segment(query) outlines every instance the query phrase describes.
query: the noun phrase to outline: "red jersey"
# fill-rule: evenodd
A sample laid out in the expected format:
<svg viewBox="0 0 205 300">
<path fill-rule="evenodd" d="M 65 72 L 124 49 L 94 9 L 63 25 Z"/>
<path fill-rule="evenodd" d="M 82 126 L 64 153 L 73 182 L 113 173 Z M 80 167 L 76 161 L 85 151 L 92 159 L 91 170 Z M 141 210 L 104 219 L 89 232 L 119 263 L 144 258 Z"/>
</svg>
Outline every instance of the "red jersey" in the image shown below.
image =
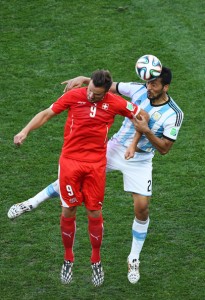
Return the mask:
<svg viewBox="0 0 205 300">
<path fill-rule="evenodd" d="M 106 162 L 106 149 L 108 137 L 108 132 L 114 121 L 114 117 L 118 114 L 130 118 L 134 117 L 132 114 L 137 115 L 140 110 L 138 106 L 129 102 L 117 95 L 108 92 L 102 100 L 96 103 L 92 103 L 87 100 L 87 87 L 80 88 L 69 91 L 60 97 L 57 101 L 53 103 L 51 107 L 54 113 L 58 114 L 68 109 L 68 117 L 66 121 L 64 133 L 64 143 L 62 149 L 62 155 L 65 157 L 80 161 L 95 162 L 104 159 Z"/>
</svg>

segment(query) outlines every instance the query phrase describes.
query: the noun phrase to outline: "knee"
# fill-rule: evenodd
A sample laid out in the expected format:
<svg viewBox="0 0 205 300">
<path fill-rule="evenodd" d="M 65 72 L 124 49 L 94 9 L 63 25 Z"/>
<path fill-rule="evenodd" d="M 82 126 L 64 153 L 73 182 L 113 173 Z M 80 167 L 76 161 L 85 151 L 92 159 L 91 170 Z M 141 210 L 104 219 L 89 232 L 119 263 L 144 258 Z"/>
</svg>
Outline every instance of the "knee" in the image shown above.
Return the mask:
<svg viewBox="0 0 205 300">
<path fill-rule="evenodd" d="M 87 209 L 87 215 L 93 218 L 99 218 L 102 214 L 102 210 L 91 210 Z"/>
<path fill-rule="evenodd" d="M 135 216 L 138 220 L 142 221 L 146 221 L 148 219 L 149 215 L 149 208 L 148 206 L 146 207 L 139 207 L 135 208 Z"/>
<path fill-rule="evenodd" d="M 149 215 L 149 201 L 146 201 L 144 198 L 144 201 L 139 201 L 135 200 L 134 203 L 134 208 L 135 216 L 138 220 L 142 221 L 146 221 L 148 219 Z"/>
<path fill-rule="evenodd" d="M 62 215 L 66 218 L 70 218 L 75 216 L 76 214 L 76 212 L 77 208 L 75 207 L 68 207 L 70 208 L 66 207 L 62 207 Z"/>
<path fill-rule="evenodd" d="M 149 215 L 149 198 L 147 197 L 135 194 L 133 195 L 134 201 L 134 212 L 137 219 L 142 221 L 146 221 L 148 219 Z"/>
</svg>

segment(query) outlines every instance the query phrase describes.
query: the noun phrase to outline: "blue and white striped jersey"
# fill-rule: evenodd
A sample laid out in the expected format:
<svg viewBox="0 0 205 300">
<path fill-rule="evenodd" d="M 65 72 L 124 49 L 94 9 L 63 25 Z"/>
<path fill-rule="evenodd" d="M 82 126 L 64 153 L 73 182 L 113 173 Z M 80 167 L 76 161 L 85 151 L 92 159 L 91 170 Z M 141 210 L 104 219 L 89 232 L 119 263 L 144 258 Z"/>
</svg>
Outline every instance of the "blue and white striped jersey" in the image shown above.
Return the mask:
<svg viewBox="0 0 205 300">
<path fill-rule="evenodd" d="M 152 105 L 150 101 L 147 97 L 147 90 L 145 85 L 140 83 L 124 83 L 120 82 L 117 87 L 119 93 L 130 98 L 132 103 L 134 103 L 138 105 L 149 114 L 150 118 L 149 122 L 149 126 L 153 133 L 158 137 L 165 137 L 171 140 L 175 141 L 176 139 L 183 120 L 183 112 L 171 97 L 169 97 L 169 101 L 161 105 Z M 120 129 L 113 137 L 120 143 L 125 146 L 129 146 L 133 138 L 135 133 L 135 129 L 131 121 L 127 118 L 125 118 Z M 145 135 L 142 135 L 137 147 L 144 151 L 149 152 L 153 152 L 156 150 L 146 137 Z"/>
</svg>

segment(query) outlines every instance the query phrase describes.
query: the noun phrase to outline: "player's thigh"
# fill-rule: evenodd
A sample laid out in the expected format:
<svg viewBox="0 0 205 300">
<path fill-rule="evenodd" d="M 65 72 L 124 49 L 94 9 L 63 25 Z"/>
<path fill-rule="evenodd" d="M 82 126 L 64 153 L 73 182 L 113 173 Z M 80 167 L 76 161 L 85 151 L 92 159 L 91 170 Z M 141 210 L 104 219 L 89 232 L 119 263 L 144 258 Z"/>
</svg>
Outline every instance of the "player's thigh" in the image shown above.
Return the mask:
<svg viewBox="0 0 205 300">
<path fill-rule="evenodd" d="M 81 163 L 77 161 L 71 159 L 65 158 L 61 156 L 60 158 L 59 165 L 59 178 L 60 196 L 62 204 L 62 206 L 67 207 L 81 205 L 83 200 L 83 197 L 81 189 L 82 180 L 83 174 L 81 168 Z"/>
<path fill-rule="evenodd" d="M 126 150 L 126 148 L 119 144 L 115 139 L 112 139 L 108 141 L 106 157 L 107 157 L 107 161 L 106 172 L 117 170 L 121 171 L 123 167 L 125 159 L 124 155 Z"/>
<path fill-rule="evenodd" d="M 102 209 L 102 207 L 104 199 L 105 190 L 106 176 L 106 164 L 101 162 L 99 162 L 95 163 L 89 164 L 89 172 L 85 177 L 83 182 L 82 191 L 84 198 L 85 205 L 88 210 L 98 210 Z"/>
<path fill-rule="evenodd" d="M 134 193 L 149 197 L 152 195 L 152 164 L 151 160 L 143 160 L 141 155 L 139 154 L 138 153 L 139 159 L 137 160 L 131 160 L 126 161 L 123 169 L 123 173 L 124 189 L 125 191 Z"/>
<path fill-rule="evenodd" d="M 146 220 L 149 212 L 149 207 L 150 199 L 151 197 L 138 194 L 132 193 L 134 207 L 134 211 L 137 218 L 141 219 L 144 214 L 145 218 Z"/>
</svg>

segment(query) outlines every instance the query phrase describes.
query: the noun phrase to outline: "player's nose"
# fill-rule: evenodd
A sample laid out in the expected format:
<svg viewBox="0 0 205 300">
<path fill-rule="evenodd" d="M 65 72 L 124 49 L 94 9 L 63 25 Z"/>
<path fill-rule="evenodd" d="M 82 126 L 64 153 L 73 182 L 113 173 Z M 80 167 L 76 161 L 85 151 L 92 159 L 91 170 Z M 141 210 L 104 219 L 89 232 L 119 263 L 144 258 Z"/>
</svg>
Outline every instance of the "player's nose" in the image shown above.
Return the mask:
<svg viewBox="0 0 205 300">
<path fill-rule="evenodd" d="M 90 99 L 94 99 L 94 93 L 92 92 L 91 91 L 89 95 Z"/>
<path fill-rule="evenodd" d="M 147 82 L 146 85 L 147 90 L 150 90 L 151 88 L 150 84 Z"/>
</svg>

